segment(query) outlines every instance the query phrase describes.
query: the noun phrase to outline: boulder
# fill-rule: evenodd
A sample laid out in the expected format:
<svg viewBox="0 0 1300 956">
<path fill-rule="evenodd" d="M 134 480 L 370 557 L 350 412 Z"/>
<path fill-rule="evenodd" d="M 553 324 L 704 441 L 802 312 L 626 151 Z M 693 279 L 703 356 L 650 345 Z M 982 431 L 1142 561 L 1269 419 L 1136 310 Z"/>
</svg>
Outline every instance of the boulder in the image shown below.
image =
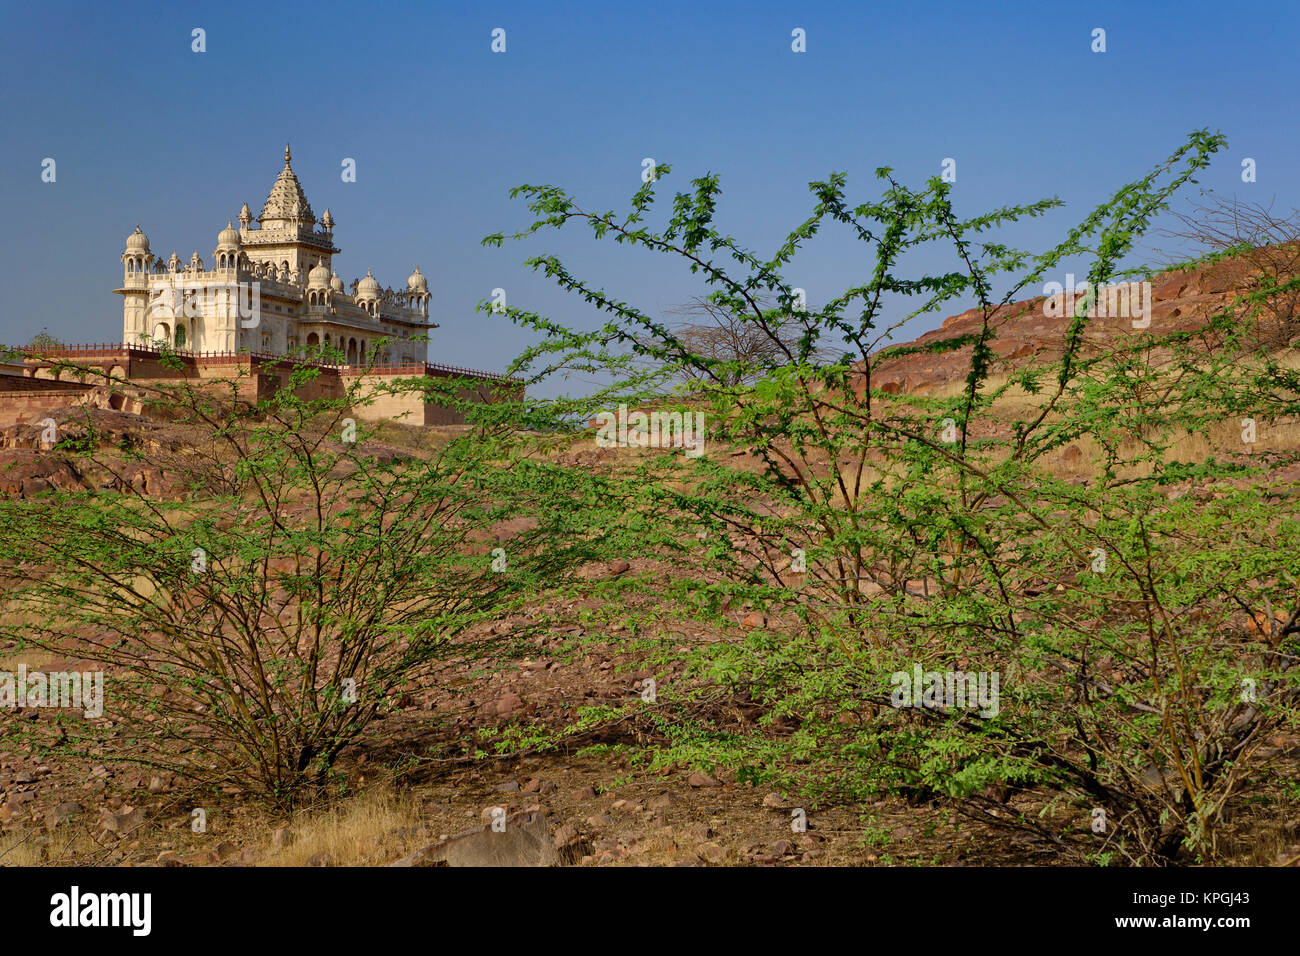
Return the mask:
<svg viewBox="0 0 1300 956">
<path fill-rule="evenodd" d="M 504 829 L 495 832 L 490 824 L 473 828 L 410 854 L 391 865 L 404 867 L 423 866 L 457 866 L 534 867 L 557 866 L 560 862 L 555 839 L 543 813 L 539 811 L 525 811 L 506 816 Z"/>
</svg>

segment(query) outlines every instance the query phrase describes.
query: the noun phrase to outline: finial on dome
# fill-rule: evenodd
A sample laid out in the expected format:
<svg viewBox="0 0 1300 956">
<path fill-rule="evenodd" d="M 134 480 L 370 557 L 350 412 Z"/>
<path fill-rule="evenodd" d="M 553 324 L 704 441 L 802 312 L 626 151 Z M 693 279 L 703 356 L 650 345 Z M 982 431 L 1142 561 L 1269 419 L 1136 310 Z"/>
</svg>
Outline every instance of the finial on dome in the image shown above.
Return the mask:
<svg viewBox="0 0 1300 956">
<path fill-rule="evenodd" d="M 288 143 L 286 143 L 285 153 L 284 155 L 286 166 L 290 164 L 291 160 L 291 156 L 290 147 Z"/>
</svg>

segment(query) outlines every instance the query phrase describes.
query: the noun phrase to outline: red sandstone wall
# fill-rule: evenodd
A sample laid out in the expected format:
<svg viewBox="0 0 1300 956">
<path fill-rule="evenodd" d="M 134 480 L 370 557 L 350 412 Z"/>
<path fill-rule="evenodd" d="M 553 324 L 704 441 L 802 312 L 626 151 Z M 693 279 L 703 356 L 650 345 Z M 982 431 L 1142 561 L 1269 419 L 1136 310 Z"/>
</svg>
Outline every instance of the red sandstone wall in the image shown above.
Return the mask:
<svg viewBox="0 0 1300 956">
<path fill-rule="evenodd" d="M 464 415 L 455 409 L 425 401 L 422 393 L 412 391 L 390 394 L 369 390 L 370 386 L 390 381 L 397 376 L 374 375 L 363 377 L 361 395 L 370 397 L 370 401 L 356 410 L 357 417 L 368 421 L 391 420 L 410 425 L 448 425 L 465 424 Z M 495 380 L 479 380 L 473 385 L 460 388 L 458 398 L 485 403 L 506 398 L 517 399 L 523 391 L 517 386 L 512 387 Z M 433 376 L 444 378 L 457 378 L 452 374 L 432 372 Z"/>
<path fill-rule="evenodd" d="M 26 392 L 6 390 L 0 393 L 0 428 L 7 427 L 17 424 L 32 424 L 41 420 L 49 410 L 70 404 L 82 393 L 89 391 L 88 386 L 82 388 L 43 390 Z"/>
<path fill-rule="evenodd" d="M 83 392 L 88 386 L 75 382 L 67 382 L 21 376 L 11 376 L 5 375 L 0 377 L 0 392 Z"/>
<path fill-rule="evenodd" d="M 57 373 L 62 381 L 56 381 L 48 362 L 28 358 L 27 363 L 34 377 L 0 377 L 0 426 L 27 420 L 36 412 L 68 403 L 68 399 L 58 400 L 53 392 L 87 392 L 92 385 L 106 385 L 106 377 L 127 378 L 142 385 L 190 380 L 198 383 L 235 378 L 239 383 L 238 396 L 248 402 L 269 396 L 288 385 L 292 370 L 291 364 L 246 356 L 181 356 L 181 368 L 168 367 L 156 356 L 108 346 L 90 348 L 91 355 L 70 350 L 65 360 L 96 370 L 84 373 L 64 369 Z M 378 394 L 368 387 L 400 377 L 391 371 L 362 377 L 362 393 L 374 400 L 356 409 L 356 416 L 365 420 L 393 420 L 413 425 L 462 425 L 463 415 L 449 408 L 424 401 L 420 393 Z M 358 379 L 333 368 L 321 368 L 317 376 L 296 389 L 302 399 L 342 398 Z M 523 389 L 494 379 L 478 379 L 459 393 L 462 398 L 483 402 L 517 398 Z M 444 378 L 458 377 L 456 372 L 433 368 L 428 375 Z M 23 384 L 5 385 L 6 380 Z"/>
</svg>

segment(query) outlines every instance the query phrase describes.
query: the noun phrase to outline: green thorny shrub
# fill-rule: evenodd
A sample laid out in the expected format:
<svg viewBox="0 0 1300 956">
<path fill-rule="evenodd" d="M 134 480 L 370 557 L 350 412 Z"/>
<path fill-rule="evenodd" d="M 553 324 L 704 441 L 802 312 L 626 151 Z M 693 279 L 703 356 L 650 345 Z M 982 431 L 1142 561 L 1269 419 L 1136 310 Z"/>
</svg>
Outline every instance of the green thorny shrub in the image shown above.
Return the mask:
<svg viewBox="0 0 1300 956">
<path fill-rule="evenodd" d="M 91 721 L 66 711 L 34 723 L 6 715 L 5 746 L 37 746 L 47 755 L 124 760 L 177 773 L 201 786 L 234 786 L 286 807 L 326 786 L 339 751 L 413 692 L 452 680 L 458 661 L 507 660 L 532 645 L 525 626 L 497 635 L 477 625 L 506 615 L 598 554 L 603 534 L 588 521 L 602 497 L 589 476 L 553 467 L 522 427 L 543 428 L 546 422 L 508 385 L 491 405 L 470 402 L 455 381 L 399 379 L 389 390 L 424 389 L 429 400 L 462 409 L 470 425 L 427 454 L 368 442 L 373 429 L 357 415 L 369 401 L 354 384 L 341 399 L 306 398 L 320 369 L 306 363 L 294 366 L 283 389 L 251 400 L 240 377 L 202 383 L 116 384 L 147 391 L 152 418 L 186 431 L 181 451 L 167 458 L 148 435 L 134 454 L 163 470 L 171 490 L 147 494 L 128 479 L 122 450 L 93 440 L 94 421 L 79 423 L 75 411 L 61 427 L 66 439 L 44 454 L 66 454 L 84 474 L 108 474 L 100 490 L 0 501 L 0 639 L 103 669 L 106 686 L 103 718 Z"/>
<path fill-rule="evenodd" d="M 1223 858 L 1219 835 L 1233 803 L 1259 782 L 1252 754 L 1272 733 L 1296 727 L 1299 544 L 1294 480 L 1276 485 L 1269 475 L 1296 459 L 1296 442 L 1241 444 L 1237 420 L 1252 417 L 1263 437 L 1295 418 L 1300 388 L 1284 357 L 1249 348 L 1261 303 L 1247 292 L 1193 331 L 1096 329 L 1081 300 L 1050 357 L 1000 366 L 991 345 L 1002 327 L 1041 315 L 1042 299 L 1014 307 L 1081 257 L 1094 284 L 1151 274 L 1119 267 L 1145 229 L 1225 141 L 1199 130 L 1168 160 L 1117 192 L 1048 251 L 1035 255 L 992 240 L 996 230 L 1061 205 L 1054 199 L 961 219 L 953 209 L 950 185 L 936 178 L 914 191 L 881 168 L 882 198 L 850 207 L 842 173 L 811 184 L 814 212 L 765 260 L 714 227 L 719 180 L 708 174 L 674 197 L 666 226 L 649 228 L 656 183 L 643 185 L 626 214 L 586 212 L 559 187 L 518 186 L 536 220 L 515 239 L 576 223 L 607 239 L 676 258 L 707 283 L 713 303 L 768 333 L 780 354 L 745 388 L 726 360 L 694 354 L 658 319 L 582 280 L 551 254 L 525 262 L 611 316 L 603 328 L 583 334 L 517 308 L 512 320 L 545 335 L 524 360 L 548 375 L 580 369 L 613 376 L 612 383 L 566 405 L 578 419 L 617 408 L 703 411 L 713 452 L 694 458 L 672 449 L 625 454 L 637 476 L 628 505 L 649 518 L 641 541 L 665 573 L 627 577 L 625 608 L 641 588 L 655 606 L 635 635 L 649 646 L 680 647 L 689 628 L 710 625 L 714 639 L 690 643 L 681 677 L 664 651 L 655 702 L 636 700 L 612 713 L 654 734 L 649 761 L 732 768 L 741 779 L 784 787 L 818 806 L 890 790 L 916 798 L 945 797 L 981 820 L 1030 832 L 1071 857 L 1162 864 L 1189 853 L 1202 860 Z M 905 348 L 879 348 L 892 328 L 963 298 L 977 302 L 978 332 L 914 348 L 925 353 L 969 349 L 965 379 L 929 394 L 885 394 L 872 370 Z M 820 308 L 809 307 L 786 274 L 797 252 L 828 223 L 843 225 L 870 251 L 868 275 Z M 998 675 L 1000 705 L 902 707 L 891 675 L 927 672 Z M 952 271 L 909 279 L 899 265 L 914 252 L 948 255 Z M 1086 449 L 1087 479 L 1067 481 L 1051 463 L 1073 442 Z M 685 366 L 694 372 L 689 394 L 671 387 Z M 765 613 L 764 626 L 737 627 L 747 610 Z M 829 364 L 808 359 L 829 345 L 843 358 Z M 1007 795 L 1027 791 L 1039 798 L 1013 810 Z M 737 459 L 731 449 L 747 449 L 762 467 Z M 1209 445 L 1228 430 L 1227 452 Z"/>
</svg>

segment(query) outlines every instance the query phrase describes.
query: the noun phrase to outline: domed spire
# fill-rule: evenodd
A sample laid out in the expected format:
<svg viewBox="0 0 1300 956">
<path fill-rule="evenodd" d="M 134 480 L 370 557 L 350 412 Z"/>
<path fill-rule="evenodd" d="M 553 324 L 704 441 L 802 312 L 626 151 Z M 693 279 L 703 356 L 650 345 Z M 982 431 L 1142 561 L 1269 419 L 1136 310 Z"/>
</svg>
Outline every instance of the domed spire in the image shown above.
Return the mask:
<svg viewBox="0 0 1300 956">
<path fill-rule="evenodd" d="M 126 240 L 126 247 L 128 251 L 149 253 L 149 242 L 147 237 L 142 231 L 139 223 L 137 223 L 135 230 Z"/>
<path fill-rule="evenodd" d="M 357 299 L 371 299 L 378 298 L 380 291 L 380 286 L 368 268 L 366 276 L 359 281 L 357 288 Z"/>
<path fill-rule="evenodd" d="M 315 216 L 296 176 L 290 166 L 291 153 L 286 143 L 284 168 L 280 173 L 272 187 L 259 219 L 264 228 L 269 222 L 277 224 L 310 225 L 315 223 Z"/>
<path fill-rule="evenodd" d="M 248 226 L 252 219 L 251 211 L 246 201 L 241 208 L 238 218 L 241 223 L 241 226 Z"/>
<path fill-rule="evenodd" d="M 218 248 L 237 247 L 240 245 L 240 235 L 239 231 L 233 227 L 233 222 L 228 220 L 227 227 L 219 232 L 218 238 Z"/>
</svg>

